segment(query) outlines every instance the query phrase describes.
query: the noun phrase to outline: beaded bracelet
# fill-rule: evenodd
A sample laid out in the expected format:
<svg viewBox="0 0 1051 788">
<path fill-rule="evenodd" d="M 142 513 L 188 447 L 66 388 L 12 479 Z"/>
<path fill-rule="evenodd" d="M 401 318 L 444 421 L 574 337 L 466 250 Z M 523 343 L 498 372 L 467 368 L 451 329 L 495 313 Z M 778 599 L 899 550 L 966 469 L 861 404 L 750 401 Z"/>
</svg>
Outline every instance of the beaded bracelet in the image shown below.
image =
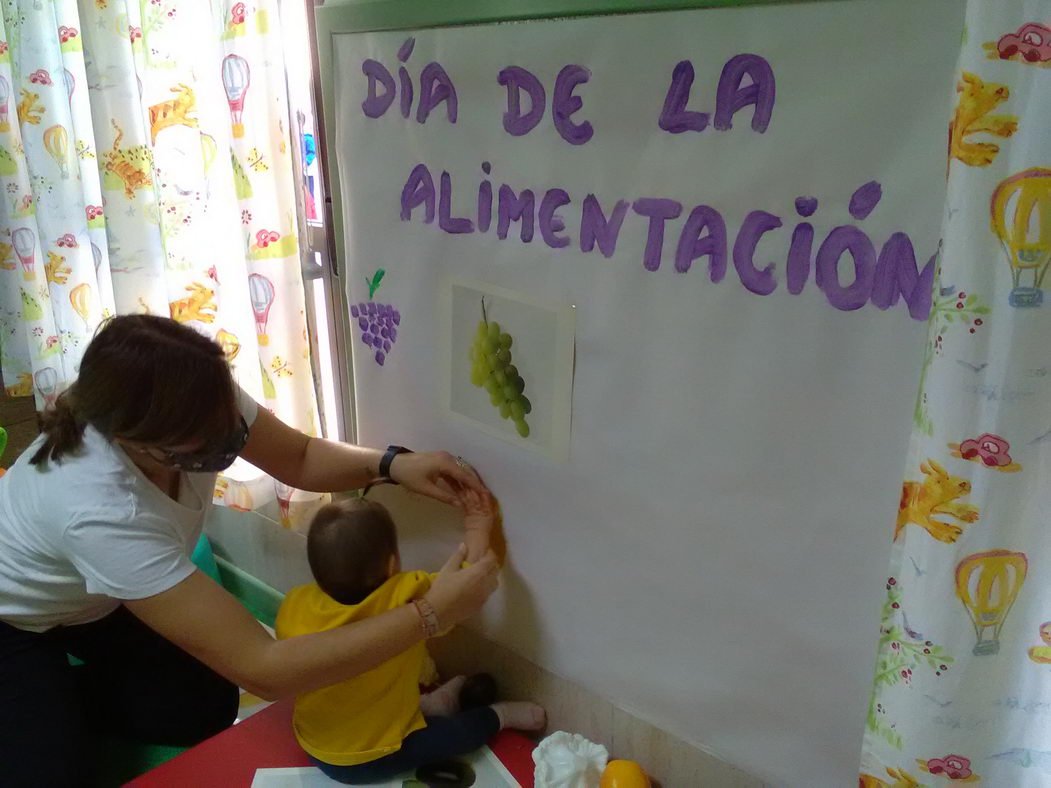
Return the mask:
<svg viewBox="0 0 1051 788">
<path fill-rule="evenodd" d="M 430 603 L 425 598 L 422 598 L 411 601 L 420 617 L 422 627 L 425 637 L 435 637 L 441 630 L 437 615 Z"/>
</svg>

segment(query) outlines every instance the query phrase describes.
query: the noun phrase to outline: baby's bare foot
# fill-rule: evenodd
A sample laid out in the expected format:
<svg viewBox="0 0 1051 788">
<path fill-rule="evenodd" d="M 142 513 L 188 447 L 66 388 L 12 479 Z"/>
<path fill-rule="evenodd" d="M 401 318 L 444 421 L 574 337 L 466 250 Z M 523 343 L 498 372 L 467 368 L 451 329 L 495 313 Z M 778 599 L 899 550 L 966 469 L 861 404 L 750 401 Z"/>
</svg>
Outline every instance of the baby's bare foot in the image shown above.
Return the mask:
<svg viewBox="0 0 1051 788">
<path fill-rule="evenodd" d="M 466 676 L 457 676 L 449 681 L 433 692 L 420 696 L 420 709 L 424 716 L 450 716 L 460 711 L 459 695 L 465 681 Z"/>
<path fill-rule="evenodd" d="M 501 729 L 513 729 L 523 731 L 538 731 L 546 727 L 546 712 L 541 706 L 530 702 L 501 702 L 492 705 L 500 720 Z"/>
</svg>

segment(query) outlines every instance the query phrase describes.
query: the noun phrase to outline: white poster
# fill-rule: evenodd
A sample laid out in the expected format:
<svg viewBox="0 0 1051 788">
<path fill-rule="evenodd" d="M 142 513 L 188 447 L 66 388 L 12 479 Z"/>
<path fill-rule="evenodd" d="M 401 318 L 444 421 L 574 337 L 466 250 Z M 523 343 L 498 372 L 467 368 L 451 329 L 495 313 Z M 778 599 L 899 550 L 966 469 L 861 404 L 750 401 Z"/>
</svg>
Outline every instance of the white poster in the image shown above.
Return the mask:
<svg viewBox="0 0 1051 788">
<path fill-rule="evenodd" d="M 952 0 L 844 2 L 648 14 L 337 36 L 337 151 L 350 271 L 347 278 L 358 334 L 353 355 L 361 441 L 449 449 L 477 465 L 502 502 L 512 571 L 483 621 L 487 633 L 540 664 L 775 785 L 846 786 L 857 781 L 857 760 L 876 650 L 877 616 L 900 489 L 903 448 L 923 404 L 915 402 L 944 199 L 946 127 L 963 4 Z M 482 297 L 454 289 L 511 294 L 521 303 L 572 311 L 571 328 L 544 338 L 542 324 L 499 331 L 487 352 L 498 353 L 508 332 L 514 366 L 521 336 L 568 354 L 512 377 L 491 392 L 456 315 L 477 327 Z M 528 438 L 510 407 L 544 383 L 567 445 L 557 452 L 525 413 Z M 558 397 L 571 403 L 571 413 L 556 414 Z"/>
</svg>

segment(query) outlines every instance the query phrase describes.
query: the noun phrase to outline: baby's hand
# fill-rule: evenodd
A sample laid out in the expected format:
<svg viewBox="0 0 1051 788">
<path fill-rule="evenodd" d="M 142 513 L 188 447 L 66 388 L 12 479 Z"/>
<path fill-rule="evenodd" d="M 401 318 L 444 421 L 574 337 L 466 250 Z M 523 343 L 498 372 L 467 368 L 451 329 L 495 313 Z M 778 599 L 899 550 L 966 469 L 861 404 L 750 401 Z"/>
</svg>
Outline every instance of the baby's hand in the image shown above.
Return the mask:
<svg viewBox="0 0 1051 788">
<path fill-rule="evenodd" d="M 467 560 L 471 562 L 476 561 L 488 549 L 490 536 L 493 528 L 495 516 L 495 508 L 493 500 L 489 494 L 466 488 L 461 488 L 459 492 L 459 502 L 464 514 L 465 539 L 468 550 Z"/>
<path fill-rule="evenodd" d="M 461 487 L 458 494 L 460 508 L 464 511 L 465 518 L 483 518 L 487 517 L 491 520 L 495 513 L 492 497 L 486 493 L 482 493 L 466 487 Z"/>
</svg>

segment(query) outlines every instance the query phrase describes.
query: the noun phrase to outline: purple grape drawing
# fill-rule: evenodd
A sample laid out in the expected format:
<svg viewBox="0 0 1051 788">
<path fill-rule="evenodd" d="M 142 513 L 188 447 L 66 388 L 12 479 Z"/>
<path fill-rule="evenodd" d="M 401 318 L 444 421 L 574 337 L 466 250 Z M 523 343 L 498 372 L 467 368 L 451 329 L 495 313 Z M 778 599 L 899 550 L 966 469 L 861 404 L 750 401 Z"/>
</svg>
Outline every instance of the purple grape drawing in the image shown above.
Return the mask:
<svg viewBox="0 0 1051 788">
<path fill-rule="evenodd" d="M 384 269 L 378 269 L 371 279 L 366 277 L 366 282 L 369 288 L 369 301 L 352 304 L 350 308 L 351 314 L 361 334 L 361 341 L 373 354 L 376 363 L 383 366 L 396 341 L 401 319 L 401 313 L 390 304 L 378 303 L 373 299 L 386 273 Z"/>
</svg>

